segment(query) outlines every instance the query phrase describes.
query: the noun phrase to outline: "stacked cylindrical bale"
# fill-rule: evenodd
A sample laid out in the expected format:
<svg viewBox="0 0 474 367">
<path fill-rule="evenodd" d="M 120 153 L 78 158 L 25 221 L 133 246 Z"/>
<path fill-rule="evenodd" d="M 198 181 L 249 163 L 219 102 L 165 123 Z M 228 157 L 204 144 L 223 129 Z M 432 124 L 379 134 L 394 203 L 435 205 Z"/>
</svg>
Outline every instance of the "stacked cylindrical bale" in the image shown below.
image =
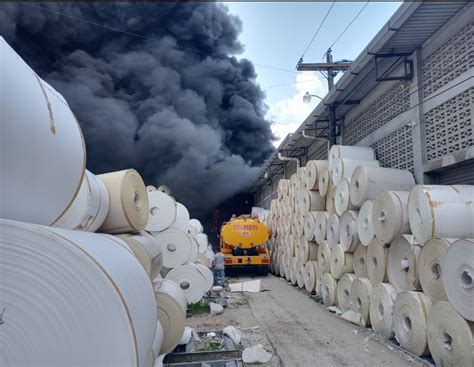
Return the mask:
<svg viewBox="0 0 474 367">
<path fill-rule="evenodd" d="M 152 365 L 158 355 L 170 352 L 177 344 L 183 332 L 186 308 L 185 294 L 179 285 L 170 281 L 153 289 L 152 281 L 160 281 L 164 263 L 169 264 L 169 258 L 155 235 L 174 226 L 188 236 L 197 236 L 203 229 L 190 219 L 186 208 L 172 200 L 157 204 L 154 192 L 169 196 L 169 187 L 146 187 L 138 172 L 132 169 L 96 175 L 86 170 L 85 144 L 79 124 L 64 98 L 32 70 L 0 36 L 0 77 L 4 93 L 0 95 L 1 146 L 9 153 L 9 159 L 1 160 L 0 189 L 0 278 L 0 298 L 3 302 L 2 321 L 7 325 L 16 325 L 2 329 L 4 339 L 16 341 L 4 346 L 1 360 L 12 365 L 69 365 L 71 360 L 80 365 Z M 207 267 L 196 265 L 202 282 L 198 286 L 201 294 L 212 286 L 212 274 Z M 209 265 L 213 259 L 206 254 L 204 262 Z M 206 240 L 205 251 L 209 252 Z"/>
<path fill-rule="evenodd" d="M 419 356 L 431 354 L 437 365 L 473 365 L 472 343 L 474 339 L 474 223 L 474 187 L 467 185 L 444 186 L 440 185 L 416 185 L 411 171 L 380 167 L 371 148 L 334 146 L 329 154 L 329 161 L 318 165 L 309 160 L 305 172 L 307 176 L 305 189 L 316 190 L 327 201 L 325 210 L 307 211 L 305 204 L 294 203 L 293 192 L 298 189 L 296 177 L 289 180 L 280 180 L 277 199 L 272 203 L 270 214 L 277 234 L 273 234 L 273 251 L 280 255 L 275 257 L 281 264 L 294 258 L 305 263 L 305 288 L 320 295 L 322 302 L 327 306 L 337 305 L 343 313 L 351 311 L 350 321 L 372 326 L 376 333 L 386 338 L 396 338 L 402 347 Z M 298 241 L 297 225 L 285 226 L 285 222 L 291 222 L 301 215 L 305 216 L 303 241 L 298 247 L 286 243 Z M 316 257 L 307 258 L 307 243 L 314 242 L 317 249 Z M 279 275 L 291 278 L 291 266 Z"/>
</svg>

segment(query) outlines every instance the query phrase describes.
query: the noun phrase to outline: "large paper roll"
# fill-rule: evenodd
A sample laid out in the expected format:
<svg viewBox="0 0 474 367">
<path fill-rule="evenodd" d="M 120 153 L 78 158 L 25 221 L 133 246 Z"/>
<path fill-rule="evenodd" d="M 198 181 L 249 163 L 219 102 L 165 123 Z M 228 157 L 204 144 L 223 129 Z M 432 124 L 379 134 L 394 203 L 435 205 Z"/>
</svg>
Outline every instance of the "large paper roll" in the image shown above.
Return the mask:
<svg viewBox="0 0 474 367">
<path fill-rule="evenodd" d="M 316 289 L 317 271 L 318 264 L 317 261 L 307 261 L 305 265 L 305 276 L 304 280 L 305 286 L 306 291 L 311 292 L 315 290 Z"/>
<path fill-rule="evenodd" d="M 300 190 L 298 203 L 300 212 L 304 215 L 307 215 L 311 211 L 325 211 L 326 200 L 316 191 L 312 191 L 305 188 Z"/>
<path fill-rule="evenodd" d="M 356 206 L 352 205 L 350 199 L 350 195 L 349 180 L 345 178 L 342 178 L 336 188 L 335 195 L 335 209 L 336 213 L 340 216 L 345 212 L 356 208 Z"/>
<path fill-rule="evenodd" d="M 99 230 L 101 232 L 116 234 L 143 230 L 148 222 L 149 212 L 148 195 L 142 179 L 138 173 L 132 169 L 122 171 L 104 174 L 97 176 L 106 186 L 109 196 L 110 202 L 108 215 Z"/>
<path fill-rule="evenodd" d="M 359 243 L 359 237 L 357 231 L 358 212 L 350 210 L 345 212 L 340 219 L 339 237 L 339 241 L 343 247 L 346 252 L 353 252 Z"/>
<path fill-rule="evenodd" d="M 310 241 L 314 239 L 315 233 L 316 216 L 318 212 L 309 212 L 305 219 L 304 224 L 304 236 L 306 239 Z"/>
<path fill-rule="evenodd" d="M 399 235 L 392 243 L 389 248 L 388 265 L 387 271 L 389 281 L 396 288 L 397 292 L 422 289 L 421 288 L 418 275 L 418 258 L 421 251 L 421 247 L 413 235 Z"/>
<path fill-rule="evenodd" d="M 331 168 L 331 178 L 333 186 L 337 186 L 343 178 L 350 180 L 352 175 L 354 171 L 359 165 L 368 166 L 372 166 L 379 167 L 380 165 L 377 160 L 361 160 L 344 158 L 342 159 L 340 158 L 335 160 L 334 164 Z"/>
<path fill-rule="evenodd" d="M 374 228 L 375 236 L 384 244 L 389 244 L 399 234 L 411 234 L 411 231 L 408 219 L 408 200 L 409 192 L 397 191 L 385 191 L 377 196 L 373 206 L 373 215 L 372 219 Z"/>
<path fill-rule="evenodd" d="M 192 263 L 179 266 L 172 269 L 166 274 L 165 279 L 173 281 L 182 289 L 185 295 L 186 301 L 189 303 L 195 303 L 200 301 L 204 295 L 204 289 L 206 289 L 206 281 L 203 275 L 200 271 L 198 266 Z"/>
<path fill-rule="evenodd" d="M 172 194 L 171 191 L 169 187 L 165 185 L 160 185 L 157 189 L 157 191 L 161 192 L 169 196 L 173 195 Z"/>
<path fill-rule="evenodd" d="M 337 284 L 337 303 L 339 307 L 343 313 L 350 310 L 352 301 L 350 293 L 353 281 L 356 279 L 354 274 L 346 273 L 340 280 Z"/>
<path fill-rule="evenodd" d="M 427 317 L 430 311 L 431 305 L 431 300 L 421 292 L 409 291 L 398 294 L 394 304 L 393 324 L 394 324 L 395 337 L 402 347 L 419 356 L 430 354 L 427 341 Z"/>
<path fill-rule="evenodd" d="M 305 266 L 303 262 L 299 261 L 298 260 L 296 264 L 296 268 L 297 286 L 301 289 L 305 287 Z"/>
<path fill-rule="evenodd" d="M 447 251 L 442 267 L 442 275 L 444 287 L 449 301 L 456 311 L 460 313 L 466 320 L 474 321 L 474 284 L 473 280 L 474 276 L 474 240 L 464 239 L 459 239 L 453 243 Z"/>
<path fill-rule="evenodd" d="M 298 167 L 297 169 L 298 187 L 301 190 L 306 189 L 305 170 L 306 170 L 305 167 Z"/>
<path fill-rule="evenodd" d="M 448 302 L 436 302 L 432 306 L 427 319 L 427 336 L 429 348 L 432 356 L 437 366 L 474 366 L 474 361 L 473 347 L 474 343 L 474 323 L 465 320 L 458 314 Z"/>
<path fill-rule="evenodd" d="M 186 232 L 187 231 L 190 219 L 189 211 L 187 209 L 183 204 L 176 202 L 175 204 L 176 208 L 173 210 L 171 204 L 174 204 L 172 199 L 169 197 L 171 201 L 170 205 L 170 209 L 166 208 L 161 204 L 158 208 L 159 211 L 164 210 L 171 210 L 171 212 L 175 211 L 175 216 L 174 220 L 170 226 L 181 230 Z M 163 220 L 164 216 L 158 214 L 157 218 Z M 151 224 L 149 219 L 149 225 L 156 225 L 156 222 Z M 149 211 L 153 212 L 153 208 L 151 206 Z M 156 231 L 164 230 L 165 228 L 161 229 Z M 197 230 L 192 232 L 197 233 Z M 155 215 L 157 214 L 155 211 Z"/>
<path fill-rule="evenodd" d="M 160 321 L 158 319 L 155 334 L 155 336 L 152 344 L 151 351 L 153 354 L 153 359 L 157 358 L 160 354 L 161 348 L 163 344 L 164 337 L 164 333 L 163 328 L 161 325 Z"/>
<path fill-rule="evenodd" d="M 322 196 L 326 196 L 327 193 L 331 182 L 330 173 L 329 167 L 325 167 L 319 172 L 318 173 L 318 186 L 319 192 Z"/>
<path fill-rule="evenodd" d="M 326 160 L 311 160 L 306 163 L 305 170 L 305 177 L 306 187 L 311 190 L 318 190 L 318 177 L 319 177 L 318 173 L 321 172 L 323 168 L 327 167 L 328 163 Z"/>
<path fill-rule="evenodd" d="M 353 261 L 353 266 L 356 277 L 361 278 L 367 278 L 368 276 L 367 265 L 367 247 L 360 244 L 359 244 L 356 248 L 354 252 Z"/>
<path fill-rule="evenodd" d="M 318 265 L 316 268 L 316 292 L 322 299 L 322 281 L 324 273 L 322 269 L 319 265 L 319 261 L 318 263 Z"/>
<path fill-rule="evenodd" d="M 353 254 L 345 252 L 343 247 L 339 244 L 336 244 L 331 251 L 330 264 L 330 270 L 331 274 L 336 280 L 341 279 L 344 273 L 353 273 Z"/>
<path fill-rule="evenodd" d="M 328 212 L 324 212 L 318 211 L 316 215 L 315 220 L 315 238 L 316 242 L 320 245 L 321 244 L 325 241 L 326 237 L 326 233 L 327 223 L 329 216 Z"/>
<path fill-rule="evenodd" d="M 328 160 L 329 167 L 333 167 L 336 160 L 340 158 L 347 158 L 361 160 L 373 160 L 376 158 L 374 150 L 371 147 L 355 146 L 333 145 L 330 150 Z"/>
<path fill-rule="evenodd" d="M 148 185 L 146 186 L 147 192 L 157 191 L 156 190 L 158 189 L 154 186 L 152 185 Z"/>
<path fill-rule="evenodd" d="M 330 264 L 331 250 L 327 243 L 328 242 L 323 242 L 322 244 L 318 246 L 318 263 L 319 267 L 323 273 L 331 272 L 330 271 Z"/>
<path fill-rule="evenodd" d="M 295 257 L 291 257 L 290 262 L 290 281 L 292 285 L 297 285 L 297 258 Z"/>
<path fill-rule="evenodd" d="M 357 231 L 360 241 L 364 246 L 368 246 L 370 242 L 375 236 L 373 224 L 372 220 L 373 206 L 374 201 L 370 200 L 366 200 L 362 206 L 359 212 L 357 226 Z"/>
<path fill-rule="evenodd" d="M 187 262 L 195 262 L 197 255 L 197 244 L 184 232 L 174 228 L 169 228 L 164 231 L 155 234 L 154 237 L 160 245 L 163 251 L 163 265 L 167 268 L 173 268 L 184 264 Z"/>
<path fill-rule="evenodd" d="M 350 196 L 352 204 L 356 206 L 360 206 L 366 200 L 374 199 L 382 192 L 386 190 L 409 191 L 414 187 L 415 181 L 413 175 L 410 171 L 388 168 L 367 166 L 359 165 L 354 171 L 350 180 Z"/>
<path fill-rule="evenodd" d="M 350 293 L 352 300 L 352 304 L 351 309 L 355 312 L 361 314 L 361 324 L 363 325 L 370 326 L 370 317 L 369 312 L 370 302 L 370 298 L 373 288 L 372 284 L 369 279 L 365 278 L 358 278 L 353 281 Z"/>
<path fill-rule="evenodd" d="M 88 183 L 89 183 L 90 191 L 88 201 L 88 218 L 83 227 L 78 229 L 92 232 L 96 232 L 101 226 L 105 220 L 109 211 L 109 205 L 110 205 L 108 192 L 105 184 L 89 171 L 86 171 Z"/>
<path fill-rule="evenodd" d="M 183 334 L 185 326 L 186 308 L 186 303 L 185 294 L 175 282 L 165 279 L 160 279 L 153 282 L 153 286 L 155 291 L 155 295 L 158 308 L 158 319 L 163 328 L 164 336 L 160 352 L 160 354 L 166 354 L 172 351 L 178 344 Z"/>
<path fill-rule="evenodd" d="M 472 225 L 474 216 L 474 185 L 458 185 L 454 186 L 432 185 L 416 185 L 410 193 L 408 208 L 410 225 L 413 233 L 420 243 L 424 243 L 429 239 L 433 237 L 450 238 L 474 238 L 474 226 Z"/>
<path fill-rule="evenodd" d="M 306 263 L 307 261 L 311 261 L 319 259 L 318 258 L 318 248 L 319 246 L 313 241 L 308 241 L 302 238 L 301 243 L 301 253 L 300 258 L 303 263 Z"/>
<path fill-rule="evenodd" d="M 2 87 L 0 91 L 0 143 L 2 158 L 0 162 L 0 218 L 6 218 L 33 223 L 48 225 L 54 225 L 72 204 L 77 195 L 85 177 L 86 149 L 79 124 L 62 95 L 41 79 L 37 75 L 6 42 L 3 37 L 0 37 L 0 78 Z"/>
<path fill-rule="evenodd" d="M 146 226 L 146 230 L 152 232 L 157 232 L 162 231 L 170 227 L 174 223 L 177 216 L 177 205 L 173 198 L 163 192 L 156 190 L 158 191 L 148 192 L 149 210 L 149 217 Z M 177 228 L 184 231 L 187 223 L 183 224 L 186 218 L 189 222 L 189 213 L 187 213 L 187 219 L 186 216 L 187 209 L 183 205 L 180 209 L 179 215 L 185 217 L 178 219 Z M 180 222 L 183 226 L 179 227 Z"/>
<path fill-rule="evenodd" d="M 389 339 L 394 337 L 393 318 L 393 307 L 397 294 L 396 290 L 391 284 L 385 283 L 377 283 L 373 288 L 370 299 L 370 306 L 369 310 L 372 327 L 375 333 Z"/>
<path fill-rule="evenodd" d="M 328 306 L 333 306 L 336 304 L 337 300 L 337 284 L 336 280 L 332 277 L 330 273 L 325 273 L 322 278 L 322 285 L 321 289 L 323 302 L 325 306 L 330 307 Z"/>
<path fill-rule="evenodd" d="M 388 264 L 388 255 L 389 251 L 388 247 L 383 246 L 378 239 L 374 238 L 370 243 L 367 249 L 367 269 L 368 277 L 373 284 L 382 283 L 389 281 L 388 280 L 387 268 Z"/>
<path fill-rule="evenodd" d="M 3 312 L 1 329 L 2 349 L 0 358 L 2 365 L 23 366 L 71 365 L 71 361 L 82 366 L 111 365 L 144 365 L 154 338 L 156 321 L 156 305 L 150 280 L 138 262 L 120 240 L 106 235 L 41 226 L 7 220 L 0 220 L 0 296 Z"/>
<path fill-rule="evenodd" d="M 330 186 L 327 191 L 326 196 L 326 211 L 331 214 L 336 214 L 335 203 L 336 187 L 332 186 Z"/>
<path fill-rule="evenodd" d="M 426 242 L 421 251 L 418 262 L 419 276 L 420 283 L 424 293 L 435 301 L 447 301 L 447 298 L 442 279 L 442 266 L 447 250 L 455 239 L 449 239 L 433 238 Z"/>
<path fill-rule="evenodd" d="M 152 281 L 157 277 L 161 270 L 163 265 L 163 252 L 159 243 L 150 235 L 147 232 L 143 231 L 138 234 L 130 234 L 118 235 L 122 240 L 126 242 L 134 254 L 149 276 Z"/>
<path fill-rule="evenodd" d="M 213 273 L 208 267 L 201 264 L 196 264 L 197 267 L 200 272 L 204 278 L 205 280 L 205 286 L 203 290 L 205 294 L 206 293 L 212 288 L 214 282 L 214 278 Z"/>
<path fill-rule="evenodd" d="M 339 217 L 335 214 L 331 214 L 329 217 L 327 225 L 327 231 L 326 235 L 327 239 L 327 242 L 330 248 L 333 248 L 339 241 Z"/>
<path fill-rule="evenodd" d="M 195 239 L 197 243 L 199 251 L 201 252 L 206 250 L 209 244 L 208 238 L 207 234 L 203 233 L 197 233 L 199 234 L 195 235 Z"/>
<path fill-rule="evenodd" d="M 189 222 L 190 225 L 192 226 L 196 229 L 198 234 L 203 232 L 203 227 L 200 221 L 196 219 L 190 219 Z"/>
</svg>

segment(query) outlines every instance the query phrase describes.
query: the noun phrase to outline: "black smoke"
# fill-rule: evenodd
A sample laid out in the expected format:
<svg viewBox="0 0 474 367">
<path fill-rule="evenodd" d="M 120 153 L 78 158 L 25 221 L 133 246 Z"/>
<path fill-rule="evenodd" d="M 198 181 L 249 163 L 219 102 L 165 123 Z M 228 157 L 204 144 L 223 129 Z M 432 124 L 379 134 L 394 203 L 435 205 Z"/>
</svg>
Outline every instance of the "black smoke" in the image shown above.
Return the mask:
<svg viewBox="0 0 474 367">
<path fill-rule="evenodd" d="M 251 61 L 235 58 L 244 49 L 237 39 L 242 26 L 239 19 L 229 14 L 225 6 L 217 3 L 92 3 L 0 3 L 0 33 L 36 72 L 65 96 L 81 125 L 87 145 L 88 169 L 97 174 L 133 167 L 139 171 L 147 184 L 168 184 L 177 199 L 185 204 L 194 216 L 201 216 L 250 184 L 264 161 L 273 149 L 270 125 L 265 119 L 264 93 L 256 83 L 256 74 Z M 124 30 L 135 35 L 119 32 L 113 29 Z"/>
</svg>

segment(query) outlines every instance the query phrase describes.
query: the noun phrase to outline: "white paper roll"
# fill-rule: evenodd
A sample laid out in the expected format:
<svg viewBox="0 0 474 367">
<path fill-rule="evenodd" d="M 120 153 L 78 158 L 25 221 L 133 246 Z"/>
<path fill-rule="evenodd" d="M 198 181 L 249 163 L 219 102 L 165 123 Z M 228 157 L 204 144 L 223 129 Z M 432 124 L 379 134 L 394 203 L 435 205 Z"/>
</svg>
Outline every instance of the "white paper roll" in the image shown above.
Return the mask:
<svg viewBox="0 0 474 367">
<path fill-rule="evenodd" d="M 322 244 L 318 246 L 318 265 L 321 271 L 324 273 L 330 272 L 330 266 L 331 250 L 327 243 L 328 242 L 323 242 Z"/>
<path fill-rule="evenodd" d="M 362 160 L 373 160 L 376 158 L 374 150 L 370 147 L 356 146 L 333 145 L 330 150 L 328 160 L 329 167 L 333 167 L 336 160 L 340 158 L 346 158 Z"/>
<path fill-rule="evenodd" d="M 360 242 L 365 246 L 368 246 L 370 242 L 375 236 L 373 224 L 372 220 L 373 206 L 374 201 L 370 200 L 365 201 L 360 210 L 359 213 L 357 225 L 357 230 Z"/>
<path fill-rule="evenodd" d="M 160 232 L 170 227 L 174 223 L 177 216 L 177 207 L 176 203 L 172 197 L 158 190 L 148 193 L 149 209 L 149 217 L 146 226 L 146 230 L 152 232 Z M 182 223 L 180 219 L 178 222 L 178 229 L 185 231 L 185 226 L 184 221 L 186 218 L 183 218 Z M 179 214 L 186 217 L 184 210 L 187 211 L 186 208 L 181 207 Z M 179 227 L 180 222 L 184 226 Z M 187 213 L 187 218 L 189 217 L 189 213 Z"/>
<path fill-rule="evenodd" d="M 297 170 L 298 184 L 298 188 L 301 190 L 306 189 L 305 171 L 305 167 L 298 167 Z"/>
<path fill-rule="evenodd" d="M 0 306 L 3 311 L 1 330 L 2 349 L 0 358 L 2 365 L 25 366 L 35 366 L 70 365 L 71 361 L 78 365 L 89 366 L 94 365 L 144 365 L 154 338 L 156 321 L 156 303 L 150 281 L 141 266 L 125 246 L 118 245 L 119 240 L 106 235 L 41 226 L 0 219 Z"/>
<path fill-rule="evenodd" d="M 396 288 L 397 292 L 422 289 L 421 288 L 418 275 L 418 258 L 421 251 L 421 247 L 418 243 L 413 235 L 399 235 L 392 243 L 389 249 L 388 266 L 387 270 L 390 283 Z"/>
<path fill-rule="evenodd" d="M 311 292 L 315 290 L 316 289 L 317 271 L 318 264 L 317 261 L 307 261 L 305 265 L 305 280 L 304 278 L 305 287 L 306 291 Z"/>
<path fill-rule="evenodd" d="M 176 201 L 175 206 L 176 206 L 175 213 L 175 218 L 171 225 L 170 224 L 171 227 L 179 229 L 186 232 L 187 231 L 190 219 L 189 211 L 187 209 L 184 205 Z M 157 210 L 170 210 L 163 207 L 165 206 L 161 206 L 157 208 L 159 209 Z M 154 209 L 150 207 L 150 208 L 151 213 Z M 159 216 L 161 220 L 162 218 L 163 220 L 163 216 Z M 170 205 L 171 211 L 173 211 L 173 209 Z M 171 201 L 173 200 L 170 197 Z"/>
<path fill-rule="evenodd" d="M 353 273 L 353 254 L 345 252 L 343 247 L 339 243 L 333 247 L 331 251 L 330 264 L 330 270 L 331 274 L 336 280 L 341 279 L 344 273 Z"/>
<path fill-rule="evenodd" d="M 384 244 L 390 244 L 396 236 L 400 234 L 411 234 L 411 231 L 408 219 L 408 200 L 409 192 L 397 191 L 385 191 L 377 196 L 373 206 L 373 215 L 372 219 L 374 228 L 375 236 Z"/>
<path fill-rule="evenodd" d="M 389 248 L 382 245 L 378 239 L 374 238 L 370 243 L 367 249 L 367 253 L 366 257 L 367 263 L 367 269 L 368 277 L 372 283 L 372 284 L 383 283 L 388 281 L 387 269 L 388 265 L 388 258 Z"/>
<path fill-rule="evenodd" d="M 350 180 L 352 175 L 354 171 L 359 165 L 379 167 L 380 165 L 377 160 L 361 160 L 344 158 L 342 159 L 340 158 L 335 160 L 334 164 L 331 168 L 331 178 L 333 186 L 337 186 L 342 179 L 343 178 Z"/>
<path fill-rule="evenodd" d="M 337 284 L 336 280 L 332 277 L 330 273 L 325 273 L 322 278 L 322 285 L 321 289 L 323 302 L 325 306 L 330 307 L 328 306 L 333 306 L 336 304 L 337 300 Z"/>
<path fill-rule="evenodd" d="M 352 300 L 352 305 L 351 309 L 355 312 L 361 314 L 362 325 L 370 326 L 370 317 L 369 313 L 370 301 L 370 297 L 373 289 L 372 284 L 369 279 L 365 278 L 358 278 L 353 281 L 350 293 Z"/>
<path fill-rule="evenodd" d="M 317 190 L 318 188 L 318 173 L 322 171 L 323 168 L 327 167 L 328 163 L 326 160 L 311 160 L 306 163 L 305 172 L 305 177 L 306 187 L 311 190 Z"/>
<path fill-rule="evenodd" d="M 413 175 L 410 171 L 389 168 L 365 166 L 361 165 L 355 169 L 350 180 L 350 196 L 352 204 L 359 207 L 364 201 L 371 199 L 375 199 L 377 195 L 386 190 L 409 191 L 414 187 L 415 181 Z"/>
<path fill-rule="evenodd" d="M 352 301 L 350 293 L 353 281 L 356 279 L 354 274 L 346 273 L 340 280 L 337 284 L 337 303 L 339 307 L 343 313 L 350 310 Z"/>
<path fill-rule="evenodd" d="M 161 192 L 169 196 L 173 195 L 172 194 L 171 191 L 169 187 L 165 185 L 160 185 L 157 189 L 157 191 Z"/>
<path fill-rule="evenodd" d="M 209 244 L 208 237 L 205 233 L 198 233 L 195 237 L 195 239 L 198 245 L 199 251 L 203 251 L 207 248 Z"/>
<path fill-rule="evenodd" d="M 474 361 L 473 347 L 474 343 L 474 323 L 465 320 L 458 314 L 448 302 L 435 302 L 428 315 L 427 322 L 427 335 L 429 348 L 432 356 L 437 366 L 474 366 Z"/>
<path fill-rule="evenodd" d="M 326 212 L 318 211 L 316 215 L 315 220 L 315 238 L 316 242 L 320 245 L 326 240 L 327 223 L 329 216 L 330 215 Z"/>
<path fill-rule="evenodd" d="M 444 287 L 449 301 L 456 311 L 460 313 L 466 320 L 474 321 L 474 266 L 474 240 L 464 239 L 459 239 L 452 244 L 447 251 L 442 267 L 442 275 Z"/>
<path fill-rule="evenodd" d="M 197 255 L 197 247 L 195 242 L 184 232 L 174 228 L 169 228 L 154 235 L 155 238 L 160 245 L 163 251 L 163 267 L 172 268 L 185 264 L 187 262 L 195 262 Z"/>
<path fill-rule="evenodd" d="M 290 262 L 290 279 L 289 279 L 292 285 L 297 285 L 297 258 L 295 257 L 291 257 Z"/>
<path fill-rule="evenodd" d="M 107 189 L 104 183 L 100 180 L 93 174 L 88 171 L 86 171 L 88 181 L 90 188 L 90 192 L 88 200 L 88 213 L 90 213 L 88 220 L 82 229 L 91 232 L 95 232 L 101 227 L 107 216 L 109 209 L 109 197 Z"/>
<path fill-rule="evenodd" d="M 316 292 L 322 299 L 322 280 L 324 273 L 322 269 L 319 265 L 319 261 L 318 263 L 318 265 L 316 268 Z"/>
<path fill-rule="evenodd" d="M 165 279 L 173 281 L 182 289 L 185 295 L 186 301 L 189 303 L 195 303 L 200 301 L 204 295 L 204 289 L 206 289 L 206 281 L 199 269 L 198 266 L 192 263 L 179 266 L 172 269 L 166 274 Z"/>
<path fill-rule="evenodd" d="M 110 203 L 108 215 L 99 230 L 101 232 L 113 234 L 124 233 L 143 230 L 148 222 L 149 210 L 148 197 L 146 189 L 141 176 L 133 169 L 126 170 L 99 175 L 97 176 L 106 186 L 109 196 Z"/>
<path fill-rule="evenodd" d="M 297 261 L 296 268 L 297 286 L 301 289 L 305 287 L 305 266 L 303 262 L 299 261 Z"/>
<path fill-rule="evenodd" d="M 161 348 L 160 354 L 166 354 L 172 351 L 178 344 L 185 328 L 186 304 L 185 294 L 175 282 L 165 279 L 160 279 L 153 282 L 153 286 L 155 291 L 155 295 L 158 308 L 158 319 L 163 327 L 164 337 Z"/>
<path fill-rule="evenodd" d="M 72 204 L 78 193 L 85 176 L 86 150 L 80 127 L 74 115 L 62 95 L 41 79 L 0 36 L 0 78 L 2 87 L 0 91 L 0 123 L 1 127 L 0 140 L 2 155 L 0 162 L 0 218 L 5 218 L 53 226 Z"/>
<path fill-rule="evenodd" d="M 313 241 L 308 241 L 304 239 L 301 240 L 300 260 L 304 263 L 308 261 L 313 261 L 318 259 L 318 248 L 319 246 Z"/>
<path fill-rule="evenodd" d="M 315 222 L 316 216 L 318 212 L 309 212 L 305 219 L 304 224 L 304 237 L 308 240 L 310 241 L 314 239 L 315 231 Z"/>
<path fill-rule="evenodd" d="M 336 187 L 335 187 L 331 185 L 328 189 L 326 195 L 326 211 L 331 214 L 336 214 L 335 203 Z"/>
<path fill-rule="evenodd" d="M 198 234 L 203 232 L 203 227 L 200 221 L 196 219 L 190 219 L 189 224 L 195 228 L 196 228 Z"/>
<path fill-rule="evenodd" d="M 196 264 L 197 267 L 200 272 L 204 278 L 205 280 L 205 286 L 203 290 L 204 293 L 207 293 L 212 287 L 214 282 L 214 278 L 213 273 L 208 267 L 201 264 Z"/>
<path fill-rule="evenodd" d="M 447 250 L 456 239 L 449 239 L 433 238 L 426 242 L 421 251 L 418 262 L 419 268 L 419 280 L 424 293 L 435 301 L 447 301 L 447 298 L 442 279 L 442 266 Z"/>
<path fill-rule="evenodd" d="M 372 327 L 375 333 L 389 339 L 394 337 L 393 318 L 393 307 L 397 294 L 396 290 L 391 284 L 385 283 L 377 283 L 373 288 L 370 299 L 370 316 Z"/>
<path fill-rule="evenodd" d="M 473 220 L 474 216 L 474 185 L 458 185 L 454 186 L 432 185 L 417 185 L 411 190 L 408 206 L 410 225 L 413 231 L 413 233 L 420 243 L 424 243 L 429 239 L 433 237 L 450 238 L 474 238 L 474 232 Z"/>
<path fill-rule="evenodd" d="M 325 167 L 319 172 L 318 173 L 318 187 L 320 195 L 325 196 L 326 196 L 331 180 L 329 167 Z"/>
<path fill-rule="evenodd" d="M 357 224 L 359 212 L 350 210 L 345 212 L 339 220 L 340 224 L 339 233 L 339 241 L 343 247 L 346 252 L 354 252 L 359 243 L 359 237 L 357 231 Z"/>
<path fill-rule="evenodd" d="M 155 335 L 151 349 L 151 351 L 153 354 L 153 358 L 157 358 L 160 354 L 160 351 L 163 344 L 164 337 L 164 333 L 163 328 L 161 325 L 160 321 L 158 319 L 156 328 Z"/>
<path fill-rule="evenodd" d="M 339 217 L 335 214 L 330 214 L 327 225 L 327 234 L 326 232 L 327 243 L 331 249 L 332 248 L 339 242 Z"/>
<path fill-rule="evenodd" d="M 357 207 L 351 204 L 350 197 L 350 191 L 349 180 L 346 178 L 342 178 L 336 188 L 335 195 L 335 209 L 336 213 L 340 216 L 348 210 L 352 210 Z"/>
<path fill-rule="evenodd" d="M 306 215 L 311 211 L 325 211 L 326 200 L 316 191 L 311 191 L 305 188 L 300 190 L 299 195 L 299 199 L 298 203 L 300 212 L 304 215 Z"/>
<path fill-rule="evenodd" d="M 146 185 L 147 192 L 149 192 L 156 191 L 157 189 L 156 187 L 152 185 L 148 185 L 147 187 Z"/>
<path fill-rule="evenodd" d="M 356 247 L 356 248 L 354 252 L 353 263 L 354 272 L 357 278 L 366 278 L 368 277 L 367 266 L 367 247 L 360 244 Z"/>
<path fill-rule="evenodd" d="M 427 341 L 427 326 L 426 321 L 431 308 L 431 300 L 421 292 L 409 291 L 398 294 L 394 304 L 394 313 L 393 318 L 395 337 L 402 347 L 419 356 L 430 354 Z"/>
</svg>

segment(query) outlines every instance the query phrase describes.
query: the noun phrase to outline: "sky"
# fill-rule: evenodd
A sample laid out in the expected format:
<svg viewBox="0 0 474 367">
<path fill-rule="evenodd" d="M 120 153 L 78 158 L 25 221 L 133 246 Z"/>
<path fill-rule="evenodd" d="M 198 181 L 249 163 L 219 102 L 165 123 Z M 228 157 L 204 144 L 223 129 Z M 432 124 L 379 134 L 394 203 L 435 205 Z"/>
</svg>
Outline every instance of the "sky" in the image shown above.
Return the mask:
<svg viewBox="0 0 474 367">
<path fill-rule="evenodd" d="M 321 74 L 313 72 L 297 73 L 295 67 L 332 3 L 325 2 L 225 2 L 231 13 L 238 16 L 242 22 L 242 32 L 239 39 L 245 47 L 245 52 L 239 56 L 247 58 L 254 63 L 258 75 L 257 81 L 266 93 L 266 103 L 268 107 L 266 118 L 272 122 L 272 130 L 278 138 L 273 145 L 278 146 L 288 133 L 294 132 L 301 123 L 315 107 L 319 101 L 316 97 L 308 104 L 303 104 L 302 97 L 307 92 L 323 97 L 327 92 L 327 81 Z M 360 15 L 333 48 L 333 60 L 345 59 L 354 60 L 393 14 L 401 4 L 400 2 L 369 2 Z M 336 2 L 304 58 L 304 62 L 321 62 L 326 50 L 336 39 L 366 3 L 362 2 Z M 294 72 L 285 72 L 261 66 L 262 65 L 288 70 Z"/>
</svg>

